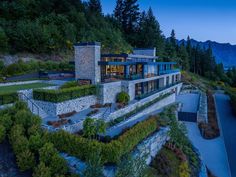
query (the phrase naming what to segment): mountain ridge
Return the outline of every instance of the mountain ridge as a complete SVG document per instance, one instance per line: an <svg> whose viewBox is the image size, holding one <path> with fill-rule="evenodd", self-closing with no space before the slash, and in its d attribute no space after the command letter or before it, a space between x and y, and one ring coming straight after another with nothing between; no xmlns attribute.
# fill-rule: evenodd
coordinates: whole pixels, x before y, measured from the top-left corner
<svg viewBox="0 0 236 177"><path fill-rule="evenodd" d="M223 63L224 67L229 67L236 66L236 45L235 45L228 43L221 43L214 41L208 40L204 42L195 40L196 39L191 39L191 44L192 46L196 46L198 45L202 48L208 48L210 45L212 48L213 54L215 57L217 63ZM178 44L180 44L184 42L186 45L187 41L183 39L181 40L177 40Z"/></svg>

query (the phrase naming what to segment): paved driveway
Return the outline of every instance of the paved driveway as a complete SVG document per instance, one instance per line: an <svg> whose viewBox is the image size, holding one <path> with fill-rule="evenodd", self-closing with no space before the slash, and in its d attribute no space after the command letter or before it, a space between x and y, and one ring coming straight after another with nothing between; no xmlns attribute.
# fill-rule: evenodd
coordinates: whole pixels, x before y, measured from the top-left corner
<svg viewBox="0 0 236 177"><path fill-rule="evenodd" d="M236 177L236 116L233 115L231 106L229 101L229 97L227 95L218 93L219 94L215 94L216 105L221 124L222 132L224 138L227 154L228 152L228 157L231 171L232 177Z"/></svg>

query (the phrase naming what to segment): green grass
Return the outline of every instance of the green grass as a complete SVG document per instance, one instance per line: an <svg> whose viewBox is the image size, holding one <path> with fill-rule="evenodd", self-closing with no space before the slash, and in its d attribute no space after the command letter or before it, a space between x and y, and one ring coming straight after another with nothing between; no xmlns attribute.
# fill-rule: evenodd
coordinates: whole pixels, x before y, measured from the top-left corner
<svg viewBox="0 0 236 177"><path fill-rule="evenodd" d="M4 86L0 86L0 94L4 93L15 92L19 91L20 90L33 89L45 87L49 86L53 86L52 84L42 83L34 83L30 84L24 84L20 85Z"/></svg>

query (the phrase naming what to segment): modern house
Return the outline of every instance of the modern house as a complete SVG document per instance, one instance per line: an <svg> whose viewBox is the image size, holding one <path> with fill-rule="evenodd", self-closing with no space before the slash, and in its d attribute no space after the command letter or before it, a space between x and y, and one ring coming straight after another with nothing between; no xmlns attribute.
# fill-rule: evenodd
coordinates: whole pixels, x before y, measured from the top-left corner
<svg viewBox="0 0 236 177"><path fill-rule="evenodd" d="M156 55L156 48L140 49L134 49L132 54L107 54L101 55L101 43L97 42L89 42L87 43L79 43L75 45L75 74L77 80L85 80L100 86L100 95L102 103L112 103L116 101L116 96L119 92L124 91L128 93L131 100L140 100L164 90L178 94L181 88L182 84L179 83L181 79L181 74L179 69L175 68L176 62L161 62Z"/></svg>

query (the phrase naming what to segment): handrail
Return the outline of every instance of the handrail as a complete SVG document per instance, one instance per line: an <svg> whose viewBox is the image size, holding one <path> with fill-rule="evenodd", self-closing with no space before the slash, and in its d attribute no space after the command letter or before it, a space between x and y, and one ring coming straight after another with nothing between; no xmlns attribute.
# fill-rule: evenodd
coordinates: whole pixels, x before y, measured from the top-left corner
<svg viewBox="0 0 236 177"><path fill-rule="evenodd" d="M40 116L39 114L39 110L40 108L27 96L23 93L21 92L19 92L19 95L25 97L27 101L28 104L28 100L30 102L32 106L31 105L32 109L32 114L34 111L34 105L37 109L37 115Z"/></svg>

